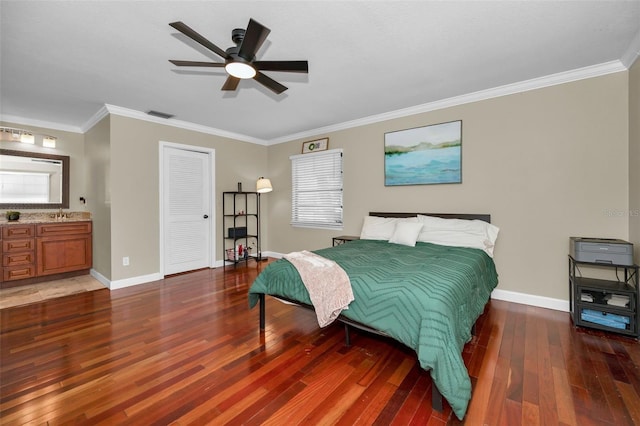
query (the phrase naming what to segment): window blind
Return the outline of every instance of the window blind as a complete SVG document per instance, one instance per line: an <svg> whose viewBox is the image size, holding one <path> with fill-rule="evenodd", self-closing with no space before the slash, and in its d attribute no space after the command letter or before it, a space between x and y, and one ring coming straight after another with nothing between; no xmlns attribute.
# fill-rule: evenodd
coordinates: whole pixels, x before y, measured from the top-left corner
<svg viewBox="0 0 640 426"><path fill-rule="evenodd" d="M291 156L292 172L292 208L291 225L298 227L325 228L330 229L343 229L343 171L342 150L329 150L322 152Z"/></svg>
<svg viewBox="0 0 640 426"><path fill-rule="evenodd" d="M18 172L2 171L0 174L0 203L50 203L50 174L41 172Z"/></svg>

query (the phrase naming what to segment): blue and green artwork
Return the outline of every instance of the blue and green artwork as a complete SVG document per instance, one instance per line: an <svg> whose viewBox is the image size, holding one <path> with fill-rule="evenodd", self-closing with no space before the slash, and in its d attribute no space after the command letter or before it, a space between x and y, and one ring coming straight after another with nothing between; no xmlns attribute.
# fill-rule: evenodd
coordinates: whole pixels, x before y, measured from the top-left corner
<svg viewBox="0 0 640 426"><path fill-rule="evenodd" d="M461 164L462 120L433 125L388 133L385 134L385 186L432 184L462 183Z"/></svg>

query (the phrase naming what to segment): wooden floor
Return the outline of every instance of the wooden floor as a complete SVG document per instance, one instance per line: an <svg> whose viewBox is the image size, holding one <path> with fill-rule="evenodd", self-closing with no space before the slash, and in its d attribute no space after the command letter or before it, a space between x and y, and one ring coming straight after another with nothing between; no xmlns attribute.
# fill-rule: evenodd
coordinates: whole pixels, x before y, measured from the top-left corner
<svg viewBox="0 0 640 426"><path fill-rule="evenodd" d="M354 331L350 349L344 346L342 326L336 324L319 330L312 312L267 299L267 330L258 332L258 309L248 310L247 289L263 264L246 268L205 270L121 290L97 290L1 311L0 423L4 425L45 424L274 424L328 424L429 425L460 424L446 403L443 414L431 410L431 378L417 366L414 352L388 339ZM640 425L640 349L636 340L573 329L566 313L493 300L477 324L477 336L464 348L464 357L472 378L473 397L464 422L469 425Z"/></svg>

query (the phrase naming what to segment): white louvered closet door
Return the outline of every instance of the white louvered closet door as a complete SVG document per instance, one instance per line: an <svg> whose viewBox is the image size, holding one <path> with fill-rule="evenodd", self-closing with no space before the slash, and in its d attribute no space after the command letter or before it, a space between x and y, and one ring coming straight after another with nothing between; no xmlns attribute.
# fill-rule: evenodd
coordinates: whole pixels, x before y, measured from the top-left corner
<svg viewBox="0 0 640 426"><path fill-rule="evenodd" d="M210 266L211 228L210 196L211 192L211 173L208 154L204 153L169 147L164 147L164 162L163 166L164 192L163 196L164 218L164 274L168 275L202 268Z"/></svg>

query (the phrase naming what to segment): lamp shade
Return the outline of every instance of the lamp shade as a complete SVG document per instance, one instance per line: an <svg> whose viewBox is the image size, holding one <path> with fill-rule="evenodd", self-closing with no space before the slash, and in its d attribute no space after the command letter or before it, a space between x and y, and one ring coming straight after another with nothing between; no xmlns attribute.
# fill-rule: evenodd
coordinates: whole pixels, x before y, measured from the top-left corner
<svg viewBox="0 0 640 426"><path fill-rule="evenodd" d="M43 147L50 148L55 148L56 146L56 144L57 138L49 136L44 136L43 139Z"/></svg>
<svg viewBox="0 0 640 426"><path fill-rule="evenodd" d="M256 188L256 192L260 193L264 193L271 192L273 189L270 181L268 178L260 177L257 181Z"/></svg>
<svg viewBox="0 0 640 426"><path fill-rule="evenodd" d="M30 144L35 144L35 139L33 134L25 132L21 134L20 138L20 142Z"/></svg>

